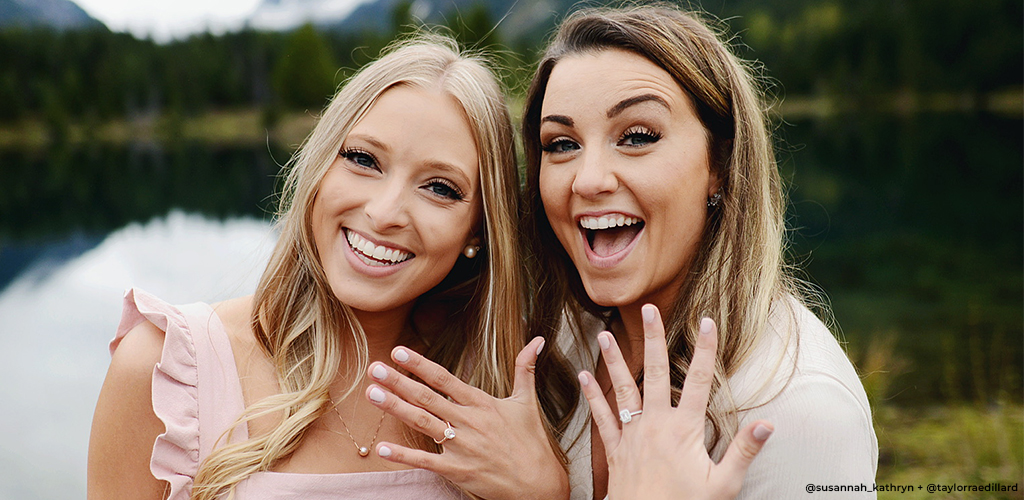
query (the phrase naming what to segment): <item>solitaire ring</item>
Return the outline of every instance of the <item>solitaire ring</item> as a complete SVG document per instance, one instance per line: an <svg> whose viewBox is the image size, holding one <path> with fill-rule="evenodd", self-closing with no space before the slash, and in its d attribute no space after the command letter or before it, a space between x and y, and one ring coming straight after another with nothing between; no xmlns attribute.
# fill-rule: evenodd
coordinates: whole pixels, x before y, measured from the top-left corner
<svg viewBox="0 0 1024 500"><path fill-rule="evenodd" d="M447 428L444 431L443 439L437 440L435 438L434 442L437 444L442 444L449 440L453 440L456 436L455 431L451 425L450 422L446 421Z"/></svg>
<svg viewBox="0 0 1024 500"><path fill-rule="evenodd" d="M622 409L619 414L620 421L624 424L631 422L634 416L642 414L643 410L638 410L632 412L626 409Z"/></svg>

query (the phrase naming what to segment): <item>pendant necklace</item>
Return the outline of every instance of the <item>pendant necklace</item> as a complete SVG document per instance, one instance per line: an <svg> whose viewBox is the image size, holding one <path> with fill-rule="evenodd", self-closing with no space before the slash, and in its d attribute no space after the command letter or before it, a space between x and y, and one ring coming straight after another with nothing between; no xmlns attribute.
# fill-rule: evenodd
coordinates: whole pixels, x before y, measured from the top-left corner
<svg viewBox="0 0 1024 500"><path fill-rule="evenodd" d="M375 432L370 441L369 446L360 446L356 440L352 435L337 406L331 399L331 401L334 409L348 436L354 445L359 456L364 458L369 455L369 448L373 446L383 422L386 413L382 411L381 417ZM340 435L342 434L332 429L328 429L336 434Z"/></svg>

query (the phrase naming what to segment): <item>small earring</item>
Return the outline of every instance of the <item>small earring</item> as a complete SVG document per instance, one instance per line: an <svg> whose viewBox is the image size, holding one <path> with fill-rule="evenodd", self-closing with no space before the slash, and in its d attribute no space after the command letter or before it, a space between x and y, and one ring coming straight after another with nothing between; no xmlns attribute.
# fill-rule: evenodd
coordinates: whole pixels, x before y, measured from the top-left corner
<svg viewBox="0 0 1024 500"><path fill-rule="evenodd" d="M465 257L469 259L474 259L481 247L474 245L467 245L462 252Z"/></svg>
<svg viewBox="0 0 1024 500"><path fill-rule="evenodd" d="M712 208L717 207L722 197L722 192L721 187L718 191L709 197L707 202L707 206Z"/></svg>

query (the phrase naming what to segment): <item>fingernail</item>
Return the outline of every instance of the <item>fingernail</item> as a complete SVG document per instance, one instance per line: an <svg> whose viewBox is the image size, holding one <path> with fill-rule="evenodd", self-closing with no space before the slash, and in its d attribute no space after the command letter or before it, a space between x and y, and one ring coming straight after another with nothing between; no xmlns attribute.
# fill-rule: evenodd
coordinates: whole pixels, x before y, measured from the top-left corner
<svg viewBox="0 0 1024 500"><path fill-rule="evenodd" d="M701 319L700 326L700 332L703 336L711 333L714 323L710 318L705 317Z"/></svg>
<svg viewBox="0 0 1024 500"><path fill-rule="evenodd" d="M603 332L598 335L598 341L601 349L608 349L610 346L610 341L609 339L610 333L606 332Z"/></svg>
<svg viewBox="0 0 1024 500"><path fill-rule="evenodd" d="M387 446L383 445L378 448L378 455L381 457L388 457L392 454L392 450Z"/></svg>
<svg viewBox="0 0 1024 500"><path fill-rule="evenodd" d="M768 439L772 434L773 430L762 424L758 424L753 431L753 437L759 441L764 441Z"/></svg>
<svg viewBox="0 0 1024 500"><path fill-rule="evenodd" d="M585 387L589 385L589 380L585 373L583 372L582 372L578 374L578 381L579 379L581 385Z"/></svg>
<svg viewBox="0 0 1024 500"><path fill-rule="evenodd" d="M644 323L650 324L654 322L655 310L655 306L651 304L647 304L642 307L642 316Z"/></svg>
<svg viewBox="0 0 1024 500"><path fill-rule="evenodd" d="M385 393L380 389L376 387L372 387L369 393L369 398L374 402L379 403L383 403L385 399Z"/></svg>
<svg viewBox="0 0 1024 500"><path fill-rule="evenodd" d="M545 341L546 340L542 339L538 346L536 350L536 355L540 356L539 355L545 345Z"/></svg>
<svg viewBox="0 0 1024 500"><path fill-rule="evenodd" d="M385 380L387 376L387 370L383 366L378 364L373 367L371 373L374 378L378 380Z"/></svg>
<svg viewBox="0 0 1024 500"><path fill-rule="evenodd" d="M394 352L393 356L396 361L403 363L409 360L410 357L408 352L406 350L399 348Z"/></svg>

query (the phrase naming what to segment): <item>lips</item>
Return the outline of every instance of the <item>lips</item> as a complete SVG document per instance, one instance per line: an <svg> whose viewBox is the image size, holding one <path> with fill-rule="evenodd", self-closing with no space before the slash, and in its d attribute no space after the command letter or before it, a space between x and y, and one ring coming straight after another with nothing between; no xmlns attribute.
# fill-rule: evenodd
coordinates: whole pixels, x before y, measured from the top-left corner
<svg viewBox="0 0 1024 500"><path fill-rule="evenodd" d="M376 244L360 234L350 229L345 229L346 237L348 243L356 257L366 264L372 266L391 266L399 264L414 257L413 253L404 251L404 250L380 244Z"/></svg>
<svg viewBox="0 0 1024 500"><path fill-rule="evenodd" d="M610 258L630 248L644 228L645 222L640 218L620 213L609 213L596 216L584 216L579 218L578 223L588 247L595 257L602 259Z"/></svg>

